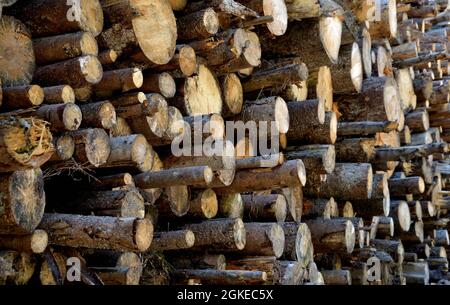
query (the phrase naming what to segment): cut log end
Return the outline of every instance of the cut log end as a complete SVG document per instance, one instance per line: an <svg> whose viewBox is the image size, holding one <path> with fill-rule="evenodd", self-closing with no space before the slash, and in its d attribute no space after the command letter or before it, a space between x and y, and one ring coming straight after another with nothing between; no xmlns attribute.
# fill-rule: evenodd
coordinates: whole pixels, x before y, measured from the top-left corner
<svg viewBox="0 0 450 305"><path fill-rule="evenodd" d="M146 250L150 247L153 236L153 226L149 219L139 219L135 221L135 242L138 249L142 252Z"/></svg>
<svg viewBox="0 0 450 305"><path fill-rule="evenodd" d="M352 253L354 249L356 240L356 237L355 228L353 224L349 219L346 223L345 228L345 243L347 248L347 252L350 253Z"/></svg>
<svg viewBox="0 0 450 305"><path fill-rule="evenodd" d="M70 103L64 107L62 118L63 123L67 130L76 130L80 127L82 120L82 113L80 109L77 105Z"/></svg>
<svg viewBox="0 0 450 305"><path fill-rule="evenodd" d="M195 52L193 48L188 45L184 45L180 48L179 53L179 66L182 73L186 76L190 76L194 74L196 72L197 68L197 61Z"/></svg>
<svg viewBox="0 0 450 305"><path fill-rule="evenodd" d="M97 57L89 55L89 56L80 57L79 59L80 69L81 72L84 76L87 83L92 84L96 84L100 82L102 78L103 74L103 69L101 64Z"/></svg>
<svg viewBox="0 0 450 305"><path fill-rule="evenodd" d="M240 218L236 218L234 222L233 229L233 235L235 243L236 249L241 250L245 248L246 240L246 236L245 227L243 222Z"/></svg>
<svg viewBox="0 0 450 305"><path fill-rule="evenodd" d="M47 247L48 243L48 235L46 231L37 229L33 232L31 238L31 249L33 253L43 253Z"/></svg>
<svg viewBox="0 0 450 305"><path fill-rule="evenodd" d="M288 24L288 14L285 2L281 0L267 0L263 2L263 11L265 16L272 16L273 21L268 23L267 27L272 34L276 36L282 35L286 32Z"/></svg>
<svg viewBox="0 0 450 305"><path fill-rule="evenodd" d="M341 44L342 22L340 16L335 16L333 17L321 17L319 20L319 32L321 41L324 48L331 62L335 64L338 62L339 49Z"/></svg>

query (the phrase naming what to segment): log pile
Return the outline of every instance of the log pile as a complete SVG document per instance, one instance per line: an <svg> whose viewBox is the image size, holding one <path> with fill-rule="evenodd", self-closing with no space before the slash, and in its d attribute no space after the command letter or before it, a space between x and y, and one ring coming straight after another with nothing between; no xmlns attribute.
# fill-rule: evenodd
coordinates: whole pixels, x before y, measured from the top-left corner
<svg viewBox="0 0 450 305"><path fill-rule="evenodd" d="M137 1L97 0L75 1L71 4L57 0L0 1L0 194L0 284L64 285L77 283L86 285L187 284L360 285L450 284L448 269L450 214L450 92L447 48L450 17L446 1L387 0L374 2L339 0L277 0ZM73 264L80 276L77 280L69 270Z"/></svg>

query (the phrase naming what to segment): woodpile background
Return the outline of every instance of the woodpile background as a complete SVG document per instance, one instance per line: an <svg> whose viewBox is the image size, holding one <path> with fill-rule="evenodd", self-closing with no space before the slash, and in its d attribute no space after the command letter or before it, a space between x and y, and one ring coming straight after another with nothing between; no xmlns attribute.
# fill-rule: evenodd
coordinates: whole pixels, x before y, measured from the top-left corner
<svg viewBox="0 0 450 305"><path fill-rule="evenodd" d="M360 285L449 284L448 259L450 252L450 166L449 157L450 125L448 39L450 35L450 16L447 0L388 0L367 2L363 0L79 0L68 6L64 0L0 0L0 284L78 285L67 277L75 260L80 262L81 283L88 285L139 284L193 284ZM251 140L251 134L238 135L226 128L227 122L274 124L280 150L267 154ZM203 151L200 156L173 156L170 144L182 138L200 139L226 154L219 156ZM259 141L274 136L274 129L265 134L259 129ZM373 261L379 262L379 273L373 271Z"/></svg>

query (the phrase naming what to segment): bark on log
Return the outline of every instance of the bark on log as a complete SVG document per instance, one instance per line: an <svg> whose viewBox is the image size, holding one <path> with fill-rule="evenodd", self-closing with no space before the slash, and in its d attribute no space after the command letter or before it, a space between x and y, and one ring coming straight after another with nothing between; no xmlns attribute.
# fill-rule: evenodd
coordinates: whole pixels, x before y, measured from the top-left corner
<svg viewBox="0 0 450 305"><path fill-rule="evenodd" d="M273 223L268 223L252 222L244 224L246 235L246 241L245 246L240 253L247 256L274 256L278 258L282 255L285 247L285 234L283 228L279 224Z"/></svg>
<svg viewBox="0 0 450 305"><path fill-rule="evenodd" d="M287 203L285 198L283 195L275 194L269 195L242 195L242 199L244 206L244 219L250 221L256 221L265 222L276 221L280 223L284 222L286 218L287 210Z"/></svg>
<svg viewBox="0 0 450 305"><path fill-rule="evenodd" d="M362 121L358 122L338 122L338 126L337 133L338 136L364 136L373 135L382 132L387 133L395 130L398 128L398 124L396 122L382 121L384 122L370 121Z"/></svg>
<svg viewBox="0 0 450 305"><path fill-rule="evenodd" d="M219 195L219 213L218 213L221 217L232 218L244 218L244 204L243 199L240 193L236 193L230 192L231 193L226 193Z"/></svg>
<svg viewBox="0 0 450 305"><path fill-rule="evenodd" d="M110 144L109 138L107 134L103 129L94 128L92 129L82 129L75 131L69 132L69 135L73 138L75 142L75 146L74 159L83 166L87 166L91 165L97 167L106 163L110 154L111 149Z"/></svg>
<svg viewBox="0 0 450 305"><path fill-rule="evenodd" d="M75 93L72 87L71 87L67 85L62 85L58 86L46 87L43 88L44 92L44 99L43 103L46 104L52 104L71 103L75 103Z"/></svg>
<svg viewBox="0 0 450 305"><path fill-rule="evenodd" d="M3 92L2 105L2 110L6 111L10 111L20 109L29 108L33 107L38 106L43 103L44 97L44 91L40 86L36 85L29 86L22 86L7 88L3 88Z"/></svg>
<svg viewBox="0 0 450 305"><path fill-rule="evenodd" d="M350 220L342 218L334 218L332 219L324 219L306 220L305 222L310 229L315 252L319 253L322 252L333 252L352 253L355 245L355 228Z"/></svg>
<svg viewBox="0 0 450 305"><path fill-rule="evenodd" d="M425 190L425 183L422 177L406 177L408 178L389 179L388 184L389 182L389 188L392 196L402 196L406 194L413 194L417 195L423 193Z"/></svg>
<svg viewBox="0 0 450 305"><path fill-rule="evenodd" d="M306 171L308 175L329 174L333 172L335 167L335 146L331 145L309 145L288 147L287 151L284 155L286 160L301 159L305 166Z"/></svg>
<svg viewBox="0 0 450 305"><path fill-rule="evenodd" d="M267 279L267 274L262 271L254 271L232 270L222 270L208 269L198 270L184 269L180 269L175 271L171 274L175 281L181 282L185 282L190 279L198 279L202 284L209 285L256 285L260 285L265 283Z"/></svg>
<svg viewBox="0 0 450 305"><path fill-rule="evenodd" d="M52 131L62 131L66 130L70 131L77 130L80 126L85 117L82 110L78 105L71 103L61 104L44 105L40 107L36 110L36 116L43 120L47 121L51 124L49 129Z"/></svg>
<svg viewBox="0 0 450 305"><path fill-rule="evenodd" d="M351 272L347 270L322 270L321 273L324 279L325 284L328 285L352 285L352 279Z"/></svg>
<svg viewBox="0 0 450 305"><path fill-rule="evenodd" d="M189 14L177 19L177 39L184 40L189 40L202 39L207 38L217 33L219 29L219 19L213 8L208 8L203 10L195 12L196 13Z"/></svg>
<svg viewBox="0 0 450 305"><path fill-rule="evenodd" d="M35 253L39 254L44 252L47 246L48 242L48 236L46 232L42 230L34 230L31 234L23 235L2 235L0 238L0 248L3 249L15 250L15 251L31 253Z"/></svg>
<svg viewBox="0 0 450 305"><path fill-rule="evenodd" d="M218 201L217 197L215 193L212 189L207 189L203 190L197 191L190 195L192 199L189 202L189 208L187 216L188 217L196 219L210 219L216 217L219 208L218 205Z"/></svg>
<svg viewBox="0 0 450 305"><path fill-rule="evenodd" d="M186 249L190 248L194 245L195 241L195 236L193 232L189 230L181 230L177 231L155 232L153 238L152 244L151 246L151 250L160 251L166 251L173 250Z"/></svg>
<svg viewBox="0 0 450 305"><path fill-rule="evenodd" d="M49 238L49 244L53 245L73 247L81 247L97 249L107 249L125 251L136 251L141 252L147 250L150 246L153 234L153 226L149 220L145 219L108 217L100 216L86 216L63 214L45 214L38 228L47 231Z"/></svg>
<svg viewBox="0 0 450 305"><path fill-rule="evenodd" d="M314 199L309 199L305 198L303 201L303 208L302 215L303 219L320 218L330 219L332 217L339 217L339 212L338 207L336 203L333 198L327 199L322 199L318 198Z"/></svg>
<svg viewBox="0 0 450 305"><path fill-rule="evenodd" d="M282 224L285 235L285 246L282 258L288 260L299 261L301 268L306 268L313 260L314 252L310 229L309 229L308 225L304 223L287 222Z"/></svg>
<svg viewBox="0 0 450 305"><path fill-rule="evenodd" d="M213 178L213 172L209 166L194 166L190 167L173 168L157 171L150 171L134 176L134 179L137 186L141 188L158 188L179 185L200 185L204 186L210 184Z"/></svg>

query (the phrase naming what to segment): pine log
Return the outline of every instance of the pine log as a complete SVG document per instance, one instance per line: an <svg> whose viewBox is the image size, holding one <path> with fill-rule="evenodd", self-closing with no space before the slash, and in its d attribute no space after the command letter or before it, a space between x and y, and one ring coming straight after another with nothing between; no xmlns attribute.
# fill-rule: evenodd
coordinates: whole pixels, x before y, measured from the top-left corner
<svg viewBox="0 0 450 305"><path fill-rule="evenodd" d="M342 218L334 218L332 219L324 219L306 220L305 222L310 229L315 252L319 253L322 252L333 252L350 253L353 251L355 243L355 228L350 220Z"/></svg>
<svg viewBox="0 0 450 305"><path fill-rule="evenodd" d="M80 88L99 83L101 81L103 74L103 70L101 64L97 58L97 57L91 55L87 55L48 65L37 68L32 81L42 86L50 86L67 84L75 88ZM66 73L71 70L70 74Z"/></svg>
<svg viewBox="0 0 450 305"><path fill-rule="evenodd" d="M336 153L336 159L341 162L369 162L374 159L376 140L372 138L347 138L335 143Z"/></svg>
<svg viewBox="0 0 450 305"><path fill-rule="evenodd" d="M290 222L286 222L282 224L282 226L285 233L285 246L282 258L287 260L298 261L302 268L306 268L313 260L314 252L310 229L307 224L303 223Z"/></svg>
<svg viewBox="0 0 450 305"><path fill-rule="evenodd" d="M332 173L335 167L335 146L331 145L318 145L309 145L288 147L285 156L286 160L301 159L305 165L306 171L310 176L312 173L323 174L328 174Z"/></svg>
<svg viewBox="0 0 450 305"><path fill-rule="evenodd" d="M337 204L334 200L334 198L327 199L323 199L319 198L311 199L305 198L303 201L303 208L302 215L303 219L320 218L330 219L332 217L339 217L339 212Z"/></svg>
<svg viewBox="0 0 450 305"><path fill-rule="evenodd" d="M75 103L75 93L72 87L71 87L67 85L62 85L58 86L46 87L43 88L44 92L44 99L43 103L46 104L52 104L71 103Z"/></svg>
<svg viewBox="0 0 450 305"><path fill-rule="evenodd" d="M170 5L168 1L156 0L142 2L128 1L102 0L101 3L105 17L113 26L105 31L98 38L100 46L115 50L120 55L124 53L128 53L128 49L140 49L151 63L160 65L165 64L171 59L174 54L176 45L176 21ZM153 29L151 32L147 29Z"/></svg>
<svg viewBox="0 0 450 305"><path fill-rule="evenodd" d="M418 47L419 41L411 41L413 42L408 42L392 47L392 59L394 60L405 59L414 57L418 56L419 49Z"/></svg>
<svg viewBox="0 0 450 305"><path fill-rule="evenodd" d="M406 232L410 230L411 224L411 218L409 209L408 205L406 201L399 200L393 201L395 200L391 201L391 207L389 215L390 217L394 218L395 230L400 238L400 232L402 231Z"/></svg>
<svg viewBox="0 0 450 305"><path fill-rule="evenodd" d="M409 68L404 68L396 71L395 76L397 82L402 109L405 111L408 111L416 108L417 102L417 98L414 92L413 82Z"/></svg>
<svg viewBox="0 0 450 305"><path fill-rule="evenodd" d="M128 92L128 91L141 88L143 84L144 78L141 70L137 68L127 68L123 69L104 72L101 81L96 83L93 87L96 96L103 98L110 97L113 93L118 92Z"/></svg>
<svg viewBox="0 0 450 305"><path fill-rule="evenodd" d="M21 170L39 167L49 159L53 153L54 149L51 141L52 139L51 134L46 122L39 119L27 118L21 118L17 119L13 118L0 120L0 144L1 149L0 172L9 172L17 170Z"/></svg>
<svg viewBox="0 0 450 305"><path fill-rule="evenodd" d="M53 143L55 150L55 151L49 161L66 161L72 158L73 155L75 150L75 142L73 138L69 135L64 135L62 136L53 138Z"/></svg>
<svg viewBox="0 0 450 305"><path fill-rule="evenodd" d="M244 224L240 218L230 219L214 219L195 224L188 224L182 227L184 229L191 230L195 236L195 243L192 249L198 250L205 249L211 252L234 251L244 249L246 244L246 230Z"/></svg>
<svg viewBox="0 0 450 305"><path fill-rule="evenodd" d="M155 201L155 204L158 209L159 216L160 215L170 219L171 214L180 217L187 214L189 207L188 189L186 185L176 185L164 188L164 190ZM156 190L154 189L144 189L147 190Z"/></svg>
<svg viewBox="0 0 450 305"><path fill-rule="evenodd" d="M191 136L195 144L199 139L206 140L209 136L210 140L212 136L213 139L219 140L223 139L225 134L225 127L224 120L221 115L215 114L208 114L206 115L187 116L182 119L187 123L187 129L190 130Z"/></svg>
<svg viewBox="0 0 450 305"><path fill-rule="evenodd" d="M351 285L352 283L352 279L351 272L347 270L322 270L321 273L323 275L324 281L326 285Z"/></svg>
<svg viewBox="0 0 450 305"><path fill-rule="evenodd" d="M101 216L86 216L63 214L45 214L39 228L47 231L49 238L49 244L53 245L73 247L82 247L96 249L108 249L126 251L137 251L141 252L147 250L150 246L153 234L153 227L150 221L146 219L109 217Z"/></svg>
<svg viewBox="0 0 450 305"><path fill-rule="evenodd" d="M31 234L23 235L2 235L0 238L0 248L30 253L40 253L44 252L47 246L48 242L48 236L46 232L42 230L34 230Z"/></svg>
<svg viewBox="0 0 450 305"><path fill-rule="evenodd" d="M165 251L191 248L195 242L195 236L193 232L189 230L180 230L178 231L154 232L153 241L152 240L151 250L160 251Z"/></svg>
<svg viewBox="0 0 450 305"><path fill-rule="evenodd" d="M396 130L398 126L397 122L382 121L384 122L370 121L360 121L358 122L338 122L338 126L337 133L338 136L364 136L373 135L382 132L387 133Z"/></svg>
<svg viewBox="0 0 450 305"><path fill-rule="evenodd" d="M271 168L275 167L284 163L285 157L284 159L284 154L280 152L281 153L275 154L265 155L253 157L239 158L236 161L236 170L248 169ZM293 159L298 159L297 157Z"/></svg>
<svg viewBox="0 0 450 305"><path fill-rule="evenodd" d="M109 49L107 50L102 51L98 54L98 58L100 62L103 66L107 66L112 64L116 62L118 57L118 56L117 52L111 49Z"/></svg>
<svg viewBox="0 0 450 305"><path fill-rule="evenodd" d="M445 153L448 149L448 145L445 143L431 143L433 144L415 145L398 147L382 148L375 148L375 160L384 161L406 160L410 160L419 157L425 157L434 153Z"/></svg>
<svg viewBox="0 0 450 305"><path fill-rule="evenodd" d="M38 106L43 103L44 97L44 91L40 86L36 85L32 85L30 86L23 86L7 88L3 88L2 110L7 111L33 107Z"/></svg>
<svg viewBox="0 0 450 305"><path fill-rule="evenodd" d="M402 264L404 259L404 248L401 242L401 241L388 240L384 239L374 239L372 240L371 241L371 246L379 250L389 253L398 264Z"/></svg>
<svg viewBox="0 0 450 305"><path fill-rule="evenodd" d="M216 217L218 212L219 208L218 200L215 192L211 189L204 189L206 190L201 190L194 192L192 192L191 197L192 198L189 202L189 209L186 217L197 219L210 219Z"/></svg>
<svg viewBox="0 0 450 305"><path fill-rule="evenodd" d="M110 190L118 188L127 187L134 187L134 181L132 175L128 173L119 173L121 174L117 174L108 176L96 177L96 181L95 179L92 183L91 181L90 187L95 190L101 190L103 191Z"/></svg>
<svg viewBox="0 0 450 305"><path fill-rule="evenodd" d="M91 129L81 129L76 131L72 131L68 134L74 139L75 143L75 148L74 157L75 161L85 166L90 165L97 167L106 163L110 154L111 149L110 145L110 141L108 136L106 132L102 129L96 128Z"/></svg>
<svg viewBox="0 0 450 305"><path fill-rule="evenodd" d="M186 167L167 169L159 171L151 171L136 175L134 179L137 186L143 188L156 188L172 186L181 184L186 185L208 185L212 181L213 173L210 167L206 166L195 166L191 167Z"/></svg>
<svg viewBox="0 0 450 305"><path fill-rule="evenodd" d="M30 33L23 23L12 17L7 16L3 16L1 20L0 31L2 37L0 40L0 82L6 87L22 86L29 85L33 77L35 70L35 57Z"/></svg>
<svg viewBox="0 0 450 305"><path fill-rule="evenodd" d="M429 283L430 271L427 263L423 262L419 262L413 263L414 262L409 262L403 265L403 274L406 279L406 284L413 285L428 285Z"/></svg>
<svg viewBox="0 0 450 305"><path fill-rule="evenodd" d="M156 147L157 146L161 146L168 145L172 144L175 139L184 138L187 132L181 112L177 108L172 106L167 106L167 127L165 131L160 138L151 139L152 146Z"/></svg>
<svg viewBox="0 0 450 305"><path fill-rule="evenodd" d="M189 77L193 75L197 70L197 60L195 51L190 45L176 45L176 51L174 55L168 63L161 65L157 65L151 64L150 67L155 70L161 72L166 71L171 72L172 76L179 78L182 77ZM141 52L141 55L131 56L132 60L142 65L142 61L148 63L145 57Z"/></svg>
<svg viewBox="0 0 450 305"><path fill-rule="evenodd" d="M208 8L203 10L195 12L196 13L189 14L177 19L177 39L184 40L189 40L202 39L207 38L217 33L219 28L219 19L213 8Z"/></svg>
<svg viewBox="0 0 450 305"><path fill-rule="evenodd" d="M208 269L225 270L227 264L225 256L222 254L200 254L196 253L187 255L181 258L175 251L175 255L171 256L169 251L168 253L170 255L166 255L167 258L174 267L178 269Z"/></svg>
<svg viewBox="0 0 450 305"><path fill-rule="evenodd" d="M179 269L171 273L172 277L176 282L180 282L186 281L190 279L196 279L200 280L202 284L209 285L249 285L253 284L256 285L260 285L265 283L267 279L267 274L262 271L254 271L232 270L227 270L205 269L201 270L185 269Z"/></svg>
<svg viewBox="0 0 450 305"><path fill-rule="evenodd" d="M81 56L91 55L96 56L98 55L98 47L94 36L89 32L76 32L78 33L73 33L41 38L33 40L33 46L36 57L36 64L40 66L46 65Z"/></svg>
<svg viewBox="0 0 450 305"><path fill-rule="evenodd" d="M389 188L392 196L401 196L407 194L419 194L425 192L425 183L422 177L406 177L408 178L389 179L388 184L389 182Z"/></svg>
<svg viewBox="0 0 450 305"><path fill-rule="evenodd" d="M192 76L185 79L183 81L182 87L177 89L178 94L180 95L169 100L169 104L178 108L184 115L195 115L213 113L220 114L222 109L222 98L219 84L212 72L204 65L199 64L197 75Z"/></svg>
<svg viewBox="0 0 450 305"><path fill-rule="evenodd" d="M282 255L285 247L285 236L283 228L279 224L273 223L268 223L252 222L244 224L246 235L246 240L245 247L239 253L248 256L274 256L278 258Z"/></svg>
<svg viewBox="0 0 450 305"><path fill-rule="evenodd" d="M175 96L176 90L176 86L175 82L173 78L170 74L166 72L161 72L163 73L157 74L144 73L143 82L142 86L139 90L146 93L158 93L167 98L171 98Z"/></svg>
<svg viewBox="0 0 450 305"><path fill-rule="evenodd" d="M433 91L433 84L431 76L424 74L423 74L418 77L415 77L414 82L413 80L414 89L417 99L417 104L421 106L424 106L427 100L429 100Z"/></svg>
<svg viewBox="0 0 450 305"><path fill-rule="evenodd" d="M71 103L66 104L60 104L46 105L39 107L36 111L36 116L42 119L47 121L51 124L49 128L53 131L61 131L68 130L70 131L77 130L80 126L82 122L82 118L85 119L82 111L79 106Z"/></svg>
<svg viewBox="0 0 450 305"><path fill-rule="evenodd" d="M436 229L438 230L434 230L433 235L434 233L434 237L435 245L438 246L448 246L450 245L449 234L447 229Z"/></svg>
<svg viewBox="0 0 450 305"><path fill-rule="evenodd" d="M301 160L292 160L284 163L282 165L266 171L256 172L245 170L237 171L233 181L230 185L226 187L216 188L215 191L220 194L228 192L240 192L261 190L265 190L271 188L281 188L296 185L303 185L306 181L305 167Z"/></svg>
<svg viewBox="0 0 450 305"><path fill-rule="evenodd" d="M243 90L241 82L238 76L234 73L228 73L218 79L221 87L223 104L222 113L222 117L230 117L240 113L244 102L243 99Z"/></svg>
<svg viewBox="0 0 450 305"><path fill-rule="evenodd" d="M327 175L326 181L320 182L315 186L313 182L311 185L307 184L304 188L304 192L306 196L315 197L323 197L327 198L331 197L342 200L365 200L370 198L372 191L372 168L370 164L362 163L359 164L355 163L337 163L334 172L331 174Z"/></svg>
<svg viewBox="0 0 450 305"><path fill-rule="evenodd" d="M104 167L128 167L135 168L142 172L146 172L151 170L153 166L155 153L143 135L138 135L134 134L134 135L115 137L110 138L110 152L107 162L101 166Z"/></svg>
<svg viewBox="0 0 450 305"><path fill-rule="evenodd" d="M321 125L325 123L325 105L324 100L314 99L316 100L308 100L300 102L291 102L287 103L289 114L289 125L290 129L288 132L292 138L301 138L301 136L309 131L309 127ZM297 131L301 135L296 136Z"/></svg>
<svg viewBox="0 0 450 305"><path fill-rule="evenodd" d="M230 192L231 193L226 193L219 195L219 213L218 213L221 217L230 218L243 218L245 209L243 199L240 193L236 193Z"/></svg>
<svg viewBox="0 0 450 305"><path fill-rule="evenodd" d="M280 223L284 222L286 218L287 210L287 204L286 199L283 195L277 194L271 194L269 195L242 195L242 199L244 206L244 219L250 221L268 222L272 221L276 221Z"/></svg>
<svg viewBox="0 0 450 305"><path fill-rule="evenodd" d="M370 238L371 240L377 238L379 239L388 237L392 237L394 234L394 221L392 217L378 216L373 216L370 234Z"/></svg>

